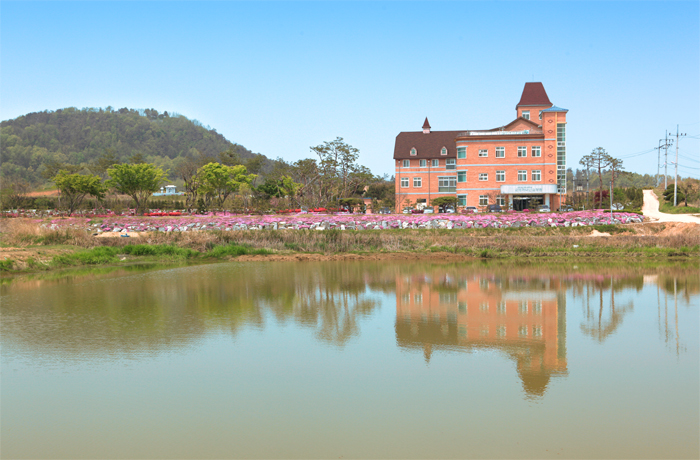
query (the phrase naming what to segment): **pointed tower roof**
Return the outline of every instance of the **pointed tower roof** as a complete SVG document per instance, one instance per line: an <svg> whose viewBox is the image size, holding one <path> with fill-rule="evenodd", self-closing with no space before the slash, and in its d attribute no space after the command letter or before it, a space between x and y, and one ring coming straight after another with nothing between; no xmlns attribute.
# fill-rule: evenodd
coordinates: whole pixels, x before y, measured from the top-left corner
<svg viewBox="0 0 700 460"><path fill-rule="evenodd" d="M553 106L549 99L542 83L540 82L527 82L524 87L520 101L516 106L516 108L519 106Z"/></svg>
<svg viewBox="0 0 700 460"><path fill-rule="evenodd" d="M426 134L430 133L431 126L430 125L428 121L428 118L426 117L425 121L422 128L423 129L423 133Z"/></svg>

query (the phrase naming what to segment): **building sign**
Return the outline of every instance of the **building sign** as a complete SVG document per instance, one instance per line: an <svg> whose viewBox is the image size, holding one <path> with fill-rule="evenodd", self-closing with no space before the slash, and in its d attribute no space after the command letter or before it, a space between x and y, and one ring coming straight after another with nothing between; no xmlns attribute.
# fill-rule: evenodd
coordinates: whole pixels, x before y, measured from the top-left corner
<svg viewBox="0 0 700 460"><path fill-rule="evenodd" d="M501 185L501 194L557 194L557 184L543 184L541 185Z"/></svg>
<svg viewBox="0 0 700 460"><path fill-rule="evenodd" d="M467 134L471 136L480 136L503 135L519 135L528 134L531 132L528 130L521 131L480 131L482 132L476 131L470 131L463 134Z"/></svg>

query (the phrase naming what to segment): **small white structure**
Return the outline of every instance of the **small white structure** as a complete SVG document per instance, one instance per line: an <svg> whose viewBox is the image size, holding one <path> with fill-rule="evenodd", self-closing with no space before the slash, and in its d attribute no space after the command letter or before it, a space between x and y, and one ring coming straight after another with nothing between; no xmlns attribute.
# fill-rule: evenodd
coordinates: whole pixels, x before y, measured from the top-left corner
<svg viewBox="0 0 700 460"><path fill-rule="evenodd" d="M176 187L175 185L166 185L165 187L161 187L160 192L154 193L153 196L175 196L182 195L185 193L181 192L177 192Z"/></svg>

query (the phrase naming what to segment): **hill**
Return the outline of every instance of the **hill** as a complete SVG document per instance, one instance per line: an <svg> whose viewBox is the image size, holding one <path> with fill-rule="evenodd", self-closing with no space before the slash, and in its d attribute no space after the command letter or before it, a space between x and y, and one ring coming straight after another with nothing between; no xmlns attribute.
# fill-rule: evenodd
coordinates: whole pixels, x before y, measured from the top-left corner
<svg viewBox="0 0 700 460"><path fill-rule="evenodd" d="M108 107L104 109L87 108L83 109L70 108L32 113L14 119L0 122L0 176L3 180L22 179L36 186L46 181L41 174L44 165L57 162L83 166L88 169L104 154L114 155L121 163L136 155L144 161L153 163L166 169L173 169L179 158L203 154L217 159L220 152L232 150L243 160L260 157L269 165L268 159L228 140L222 135L198 122L177 114L160 113L153 109L138 110L124 108L117 110Z"/></svg>

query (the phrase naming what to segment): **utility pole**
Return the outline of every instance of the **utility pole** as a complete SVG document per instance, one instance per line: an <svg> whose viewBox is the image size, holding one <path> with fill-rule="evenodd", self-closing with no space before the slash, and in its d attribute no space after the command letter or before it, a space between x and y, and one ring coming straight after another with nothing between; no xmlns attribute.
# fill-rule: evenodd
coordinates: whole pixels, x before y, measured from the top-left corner
<svg viewBox="0 0 700 460"><path fill-rule="evenodd" d="M678 163L679 137L688 135L684 133L679 133L679 125L677 125L676 144L676 153L675 170L674 193L674 207L678 206L677 205L677 191L678 171Z"/></svg>
<svg viewBox="0 0 700 460"><path fill-rule="evenodd" d="M666 133L665 139L660 139L659 142L659 146L657 147L658 151L657 172L657 186L659 185L660 165L660 159L661 149L666 149L666 156L667 154L667 150L670 145L669 142L667 134ZM666 188L666 184L665 186L664 190ZM663 146L662 144L663 141Z"/></svg>
<svg viewBox="0 0 700 460"><path fill-rule="evenodd" d="M667 161L668 150L668 147L671 146L667 143L669 142L668 135L668 131L666 131L665 140L665 146L664 144L665 150L665 165L664 163L665 169L665 178L664 189L665 191L668 185L667 182L668 175L667 172L668 159ZM670 142L673 142L672 138Z"/></svg>

